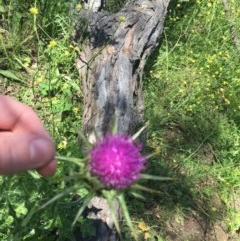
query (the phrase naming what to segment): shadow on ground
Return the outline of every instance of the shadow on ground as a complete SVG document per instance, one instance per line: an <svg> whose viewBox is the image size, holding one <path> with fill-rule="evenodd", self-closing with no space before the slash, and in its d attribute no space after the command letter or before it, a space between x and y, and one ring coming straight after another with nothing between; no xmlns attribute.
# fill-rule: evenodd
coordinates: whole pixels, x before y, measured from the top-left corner
<svg viewBox="0 0 240 241"><path fill-rule="evenodd" d="M164 237L166 241L235 241L239 240L238 232L228 233L227 226L224 217L227 211L226 207L219 194L218 185L217 181L206 171L211 169L216 161L214 151L211 144L211 135L207 134L214 130L213 136L218 135L217 122L214 127L210 125L205 127L200 122L199 124L202 131L198 136L194 137L193 130L177 123L172 122L166 123L161 126L153 124L152 128L159 133L157 140L150 140L150 145L147 151L155 151L157 144L155 143L160 143L160 153L149 160L148 172L153 175L169 177L175 178L175 180L162 182L154 181L142 182L143 185L153 189L160 190L160 194L146 194L146 201L140 202L130 197L128 201L131 207L131 211L133 216L139 217L139 212L144 214L144 220L151 220L150 223L158 226L156 236L156 241L158 236ZM154 123L162 123L156 116Z"/></svg>

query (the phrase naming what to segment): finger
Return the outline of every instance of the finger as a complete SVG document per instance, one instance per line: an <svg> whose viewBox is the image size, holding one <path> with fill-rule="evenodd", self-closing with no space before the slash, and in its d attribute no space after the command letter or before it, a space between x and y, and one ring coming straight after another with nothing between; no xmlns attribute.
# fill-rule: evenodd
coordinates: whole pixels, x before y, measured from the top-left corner
<svg viewBox="0 0 240 241"><path fill-rule="evenodd" d="M16 135L12 133L0 133L0 174L13 174L32 169L37 169L45 166L54 160L55 150L54 146L51 140L46 138L36 138L36 136L26 135Z"/></svg>
<svg viewBox="0 0 240 241"><path fill-rule="evenodd" d="M0 95L0 111L1 115L0 122L0 129L3 130L13 131L13 132L21 134L22 133L27 133L45 136L49 136L43 125L43 124L34 111L29 107L28 106L21 103L10 97L2 95Z"/></svg>
<svg viewBox="0 0 240 241"><path fill-rule="evenodd" d="M41 175L46 177L49 176L53 175L55 173L57 166L57 162L54 160L52 161L46 165L42 167L37 169L37 170Z"/></svg>

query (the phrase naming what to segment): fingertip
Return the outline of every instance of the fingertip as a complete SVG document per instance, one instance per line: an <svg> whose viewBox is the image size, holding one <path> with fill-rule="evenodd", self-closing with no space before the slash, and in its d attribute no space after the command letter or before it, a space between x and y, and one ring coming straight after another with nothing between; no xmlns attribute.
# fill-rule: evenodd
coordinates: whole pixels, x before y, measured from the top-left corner
<svg viewBox="0 0 240 241"><path fill-rule="evenodd" d="M32 141L30 149L30 154L32 162L36 163L41 164L40 166L36 168L40 175L45 176L45 177L53 175L55 172L57 167L57 163L55 159L54 160L55 152L55 147L51 139L37 139L33 141Z"/></svg>
<svg viewBox="0 0 240 241"><path fill-rule="evenodd" d="M46 177L51 176L55 173L57 168L57 164L56 160L54 160L44 166L37 169L37 172L43 176Z"/></svg>

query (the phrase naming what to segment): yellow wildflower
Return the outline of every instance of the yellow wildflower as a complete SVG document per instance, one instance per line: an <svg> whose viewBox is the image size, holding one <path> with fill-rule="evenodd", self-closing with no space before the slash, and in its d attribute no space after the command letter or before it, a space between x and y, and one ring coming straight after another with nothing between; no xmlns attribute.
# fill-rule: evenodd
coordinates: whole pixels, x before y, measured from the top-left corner
<svg viewBox="0 0 240 241"><path fill-rule="evenodd" d="M121 22L125 22L126 21L126 17L124 16L119 16L119 21Z"/></svg>
<svg viewBox="0 0 240 241"><path fill-rule="evenodd" d="M57 147L59 148L57 149L66 149L67 145L67 139L64 137L62 137L62 139L59 143Z"/></svg>
<svg viewBox="0 0 240 241"><path fill-rule="evenodd" d="M227 102L225 103L229 105L231 102L226 98L224 98L224 101Z"/></svg>
<svg viewBox="0 0 240 241"><path fill-rule="evenodd" d="M149 226L143 221L142 221L138 224L138 228L143 231L145 231L149 230Z"/></svg>
<svg viewBox="0 0 240 241"><path fill-rule="evenodd" d="M144 235L144 239L146 240L150 238L150 233L149 232L145 232Z"/></svg>
<svg viewBox="0 0 240 241"><path fill-rule="evenodd" d="M212 207L211 209L214 213L215 211L216 213L217 209L216 207Z"/></svg>
<svg viewBox="0 0 240 241"><path fill-rule="evenodd" d="M66 50L64 53L67 57L70 53L70 52Z"/></svg>
<svg viewBox="0 0 240 241"><path fill-rule="evenodd" d="M36 78L36 81L35 81L37 84L42 83L44 79L42 78L44 77L40 77Z"/></svg>
<svg viewBox="0 0 240 241"><path fill-rule="evenodd" d="M74 107L73 110L74 113L77 114L79 110L78 107Z"/></svg>
<svg viewBox="0 0 240 241"><path fill-rule="evenodd" d="M30 13L34 15L37 15L39 12L37 8L35 7L31 7L29 10Z"/></svg>
<svg viewBox="0 0 240 241"><path fill-rule="evenodd" d="M81 10L82 8L82 4L78 3L76 6L77 11L78 10Z"/></svg>
<svg viewBox="0 0 240 241"><path fill-rule="evenodd" d="M54 40L51 40L48 46L51 48L55 47L57 44L58 43Z"/></svg>

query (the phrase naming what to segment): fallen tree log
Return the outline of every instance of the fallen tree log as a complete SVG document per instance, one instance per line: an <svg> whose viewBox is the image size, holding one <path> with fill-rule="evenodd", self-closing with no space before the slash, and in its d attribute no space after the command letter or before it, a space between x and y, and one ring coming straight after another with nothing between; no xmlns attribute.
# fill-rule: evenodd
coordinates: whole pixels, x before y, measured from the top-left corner
<svg viewBox="0 0 240 241"><path fill-rule="evenodd" d="M147 60L150 55L158 46L160 37L162 33L167 10L170 0L129 0L120 11L114 14L105 11L95 12L83 9L79 12L79 18L76 23L73 35L73 42L79 49L79 53L77 59L77 68L81 77L84 96L83 121L83 132L91 142L95 141L95 131L101 136L105 134L109 129L114 118L118 119L118 132L123 133L133 134L137 127L143 125L143 118L144 104L142 83L144 68ZM98 230L99 236L89 240L118 240L117 235L113 235L114 231L113 222L109 214L109 209L105 199L96 197L92 199L88 206L89 212L87 216L97 220L101 220L105 225L106 230L102 230L103 225L99 225L100 230ZM116 212L119 217L122 216L118 205L116 202ZM96 212L91 212L91 208L100 211Z"/></svg>

